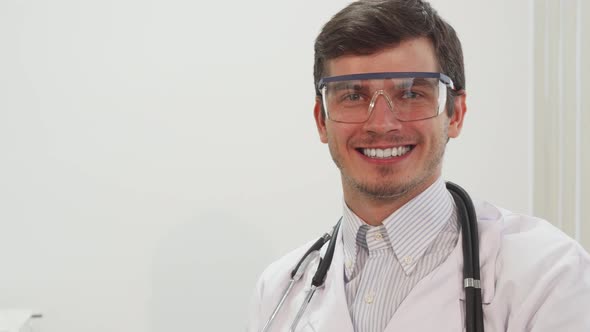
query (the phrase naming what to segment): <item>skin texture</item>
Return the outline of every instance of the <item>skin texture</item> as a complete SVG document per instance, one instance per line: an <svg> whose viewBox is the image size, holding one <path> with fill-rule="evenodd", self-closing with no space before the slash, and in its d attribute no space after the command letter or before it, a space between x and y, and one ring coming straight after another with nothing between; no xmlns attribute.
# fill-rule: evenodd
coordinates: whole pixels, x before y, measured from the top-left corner
<svg viewBox="0 0 590 332"><path fill-rule="evenodd" d="M341 172L344 199L349 208L369 225L379 225L385 218L433 184L441 174L443 156L448 139L458 137L462 127L464 115L466 111L465 94L461 93L454 101L455 113L450 119L445 111L436 117L420 121L402 122L396 119L382 96L378 98L370 117L366 122L358 124L338 123L323 117L321 110L321 100L317 97L314 109L314 115L321 142L329 145L331 156ZM327 61L327 76L377 72L438 72L439 68L432 44L428 38L417 38L404 41L393 47L383 49L370 55L346 55ZM382 160L374 160L363 155L358 149L363 148L385 148L412 145L412 150L404 156Z"/></svg>

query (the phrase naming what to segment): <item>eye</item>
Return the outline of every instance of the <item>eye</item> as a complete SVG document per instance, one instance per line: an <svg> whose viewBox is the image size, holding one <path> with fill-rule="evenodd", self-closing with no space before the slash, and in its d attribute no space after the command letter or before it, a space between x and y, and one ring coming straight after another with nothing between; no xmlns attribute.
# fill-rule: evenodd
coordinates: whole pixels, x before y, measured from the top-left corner
<svg viewBox="0 0 590 332"><path fill-rule="evenodd" d="M402 97L404 99L416 99L422 96L421 95L421 94L417 92L410 90L405 90L404 92L403 90Z"/></svg>
<svg viewBox="0 0 590 332"><path fill-rule="evenodd" d="M351 91L343 93L338 97L338 102L344 105L350 105L348 106L354 105L361 104L365 102L367 100L366 95L360 92L354 92Z"/></svg>
<svg viewBox="0 0 590 332"><path fill-rule="evenodd" d="M357 93L350 93L346 95L345 95L343 99L343 100L350 101L360 101L362 98L361 94Z"/></svg>

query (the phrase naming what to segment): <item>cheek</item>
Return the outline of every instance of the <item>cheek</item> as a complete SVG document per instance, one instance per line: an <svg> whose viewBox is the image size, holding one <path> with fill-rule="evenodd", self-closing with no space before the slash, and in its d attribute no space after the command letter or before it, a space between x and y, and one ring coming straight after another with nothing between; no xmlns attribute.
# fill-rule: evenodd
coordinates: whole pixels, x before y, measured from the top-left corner
<svg viewBox="0 0 590 332"><path fill-rule="evenodd" d="M437 122L433 122L428 125L417 126L412 129L417 138L419 143L424 144L427 150L431 151L445 145L448 137L446 123Z"/></svg>
<svg viewBox="0 0 590 332"><path fill-rule="evenodd" d="M441 125L440 127L434 128L429 138L432 151L438 153L437 151L444 150L448 141L449 137L448 132L449 127L445 124L446 125Z"/></svg>
<svg viewBox="0 0 590 332"><path fill-rule="evenodd" d="M328 142L329 148L333 158L342 159L349 159L356 152L353 146L355 131L350 128L344 128L340 126L335 126L328 129Z"/></svg>
<svg viewBox="0 0 590 332"><path fill-rule="evenodd" d="M336 152L340 155L344 153L344 151L343 151L346 147L346 139L340 134L342 133L331 133L328 137L328 144L332 152Z"/></svg>
<svg viewBox="0 0 590 332"><path fill-rule="evenodd" d="M352 134L346 127L340 124L336 124L332 123L326 126L327 130L327 138L330 144L334 144L340 146L345 146Z"/></svg>

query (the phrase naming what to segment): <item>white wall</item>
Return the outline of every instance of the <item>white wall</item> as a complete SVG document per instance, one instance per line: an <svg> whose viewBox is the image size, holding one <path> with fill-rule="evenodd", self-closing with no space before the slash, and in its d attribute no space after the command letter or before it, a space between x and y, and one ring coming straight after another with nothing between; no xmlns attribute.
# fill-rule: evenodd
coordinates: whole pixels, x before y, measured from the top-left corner
<svg viewBox="0 0 590 332"><path fill-rule="evenodd" d="M2 0L0 10L0 307L30 307L43 313L42 332L115 331L135 332L200 331L237 331L243 327L251 289L264 266L288 250L328 229L340 215L341 194L338 173L316 134L312 116L314 94L312 78L313 40L324 22L349 1L279 1L271 0L204 2L175 0L35 1ZM465 186L474 195L519 211L530 211L530 50L528 2L524 1L435 0L432 4L457 28L465 48L469 109L462 137L449 145L445 177Z"/></svg>
<svg viewBox="0 0 590 332"><path fill-rule="evenodd" d="M586 249L590 249L590 227L582 222L590 220L590 118L589 112L590 108L590 44L590 2L582 0L537 0L535 4L535 46L534 50L535 64L535 91L534 100L535 108L534 163L535 167L533 204L535 213L551 221L582 244Z"/></svg>

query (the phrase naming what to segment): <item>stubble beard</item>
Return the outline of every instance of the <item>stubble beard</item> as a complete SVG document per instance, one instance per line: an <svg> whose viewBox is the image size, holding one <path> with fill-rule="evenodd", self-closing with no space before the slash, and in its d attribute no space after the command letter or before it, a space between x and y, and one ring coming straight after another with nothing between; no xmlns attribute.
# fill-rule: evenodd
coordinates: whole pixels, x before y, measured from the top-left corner
<svg viewBox="0 0 590 332"><path fill-rule="evenodd" d="M350 176L341 168L341 173L343 181L349 186L363 196L373 201L386 202L398 200L414 193L416 189L422 187L433 175L437 171L444 154L443 149L436 158L430 159L425 168L419 173L417 177L411 178L399 178L392 181L380 181L376 179L372 181L365 181L356 179ZM395 175L393 171L385 166L378 167L378 177L384 179L388 178Z"/></svg>
<svg viewBox="0 0 590 332"><path fill-rule="evenodd" d="M378 181L381 179L386 179L396 173L387 166L378 166L378 177L372 181L365 179L358 179L351 176L349 174L333 153L332 158L336 165L340 170L343 183L368 199L378 202L386 202L398 200L414 193L417 188L423 187L426 182L432 178L435 173L439 171L443 159L448 137L448 133L446 126L442 136L435 147L430 152L434 154L426 162L422 169L418 170L417 176L406 180L399 178L389 182L385 181Z"/></svg>

